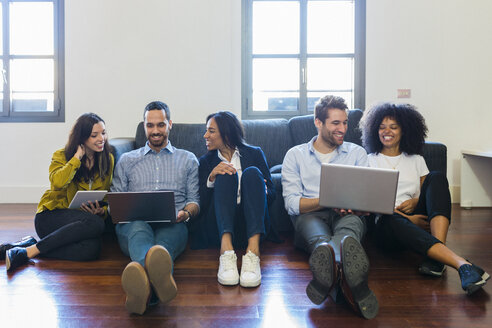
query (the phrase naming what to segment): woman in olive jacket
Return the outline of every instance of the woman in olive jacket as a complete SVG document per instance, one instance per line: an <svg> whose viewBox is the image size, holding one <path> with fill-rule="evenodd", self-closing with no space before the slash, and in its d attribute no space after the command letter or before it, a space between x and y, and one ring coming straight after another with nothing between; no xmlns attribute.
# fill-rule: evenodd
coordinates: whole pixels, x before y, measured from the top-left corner
<svg viewBox="0 0 492 328"><path fill-rule="evenodd" d="M98 201L83 203L79 209L68 209L69 205L78 190L109 190L111 183L114 165L114 159L106 144L107 138L105 123L99 116L93 113L87 113L79 116L72 129L68 141L65 147L54 152L49 170L50 189L45 192L40 201L35 218L35 228L38 235L41 239L37 242L33 237L25 238L17 243L0 245L0 251L6 260L6 270L10 271L26 263L32 258L40 254L46 257L68 260L80 261L93 260L99 257L101 246L101 236L105 227L105 220L108 215L106 206L101 206Z"/></svg>

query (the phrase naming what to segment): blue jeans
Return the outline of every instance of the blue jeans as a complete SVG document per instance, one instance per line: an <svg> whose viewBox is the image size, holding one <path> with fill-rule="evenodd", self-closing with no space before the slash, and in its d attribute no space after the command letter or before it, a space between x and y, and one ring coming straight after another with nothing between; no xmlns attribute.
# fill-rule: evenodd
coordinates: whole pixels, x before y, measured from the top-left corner
<svg viewBox="0 0 492 328"><path fill-rule="evenodd" d="M186 246L188 237L188 230L184 222L172 224L170 223L148 223L144 221L134 221L129 223L117 224L115 229L120 247L124 254L130 257L134 261L139 262L143 267L145 262L145 257L149 249L155 245L160 245L166 248L170 254L173 261L183 252Z"/></svg>
<svg viewBox="0 0 492 328"><path fill-rule="evenodd" d="M219 235L220 239L224 233L231 233L233 237L235 229L234 224L236 214L244 219L246 227L246 236L248 239L254 235L258 234L265 235L265 221L267 210L267 203L264 178L261 172L258 168L252 166L245 169L242 174L241 181L241 204L237 204L238 179L237 174L231 175L217 175L214 186L214 201L215 211Z"/></svg>

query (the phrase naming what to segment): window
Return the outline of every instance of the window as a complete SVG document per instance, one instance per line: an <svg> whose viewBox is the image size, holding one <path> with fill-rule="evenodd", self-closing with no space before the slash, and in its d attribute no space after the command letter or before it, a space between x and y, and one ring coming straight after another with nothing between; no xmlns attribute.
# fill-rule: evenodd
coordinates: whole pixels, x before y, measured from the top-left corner
<svg viewBox="0 0 492 328"><path fill-rule="evenodd" d="M242 93L242 113L244 118L287 117L312 113L316 101L323 95L332 94L344 97L349 108L364 108L365 69L365 0L243 0L243 29L242 74L243 78Z"/></svg>
<svg viewBox="0 0 492 328"><path fill-rule="evenodd" d="M0 13L1 27L0 38L0 51L1 57L0 70L2 74L3 86L0 90L0 122L49 122L64 121L64 8L63 0L1 0Z"/></svg>

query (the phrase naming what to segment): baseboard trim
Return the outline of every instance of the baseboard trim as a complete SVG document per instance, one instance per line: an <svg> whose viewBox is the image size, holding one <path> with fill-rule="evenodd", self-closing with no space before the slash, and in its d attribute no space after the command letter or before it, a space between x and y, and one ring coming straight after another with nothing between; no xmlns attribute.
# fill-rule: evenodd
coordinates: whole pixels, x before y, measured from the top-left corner
<svg viewBox="0 0 492 328"><path fill-rule="evenodd" d="M451 202L453 203L460 203L461 199L461 188L459 185L449 186L451 198Z"/></svg>

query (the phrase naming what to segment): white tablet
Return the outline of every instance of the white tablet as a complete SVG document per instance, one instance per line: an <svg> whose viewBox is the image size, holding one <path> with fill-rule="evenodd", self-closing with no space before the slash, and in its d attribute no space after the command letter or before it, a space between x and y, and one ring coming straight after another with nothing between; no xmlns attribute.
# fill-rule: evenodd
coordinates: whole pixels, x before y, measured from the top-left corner
<svg viewBox="0 0 492 328"><path fill-rule="evenodd" d="M87 202L90 201L94 203L96 201L102 201L106 194L107 194L107 190L91 190L87 191L77 191L69 206L69 209L79 209L82 204Z"/></svg>

